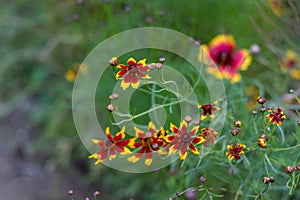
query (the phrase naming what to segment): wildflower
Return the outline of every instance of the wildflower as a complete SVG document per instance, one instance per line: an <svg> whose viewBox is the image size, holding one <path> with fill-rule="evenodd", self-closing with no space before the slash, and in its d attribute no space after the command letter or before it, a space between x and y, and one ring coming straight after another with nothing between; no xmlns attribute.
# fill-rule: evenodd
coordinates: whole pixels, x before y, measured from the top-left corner
<svg viewBox="0 0 300 200"><path fill-rule="evenodd" d="M136 149L140 148L140 150L134 155L128 158L128 161L134 163L138 161L143 155L144 153L145 155L146 160L145 161L145 165L150 166L152 163L152 152L156 152L161 153L160 148L166 146L167 142L164 140L165 132L165 131L162 127L160 130L156 130L156 128L153 122L151 120L148 124L148 130L149 131L145 132L141 130L134 126L136 138L130 140L132 141L130 145L130 147Z"/></svg>
<svg viewBox="0 0 300 200"><path fill-rule="evenodd" d="M207 114L212 118L214 118L214 116L213 112L215 112L221 109L218 107L216 107L216 105L218 102L216 101L212 104L208 104L198 105L198 109L199 108L203 110L203 112L201 116L201 120L204 120L206 118Z"/></svg>
<svg viewBox="0 0 300 200"><path fill-rule="evenodd" d="M267 116L272 124L276 123L278 127L279 126L280 126L282 122L286 117L284 113L282 112L281 108L277 107L276 110L278 111L273 110L269 110L270 114L267 115Z"/></svg>
<svg viewBox="0 0 300 200"><path fill-rule="evenodd" d="M198 130L200 126L194 126L189 132L188 130L188 126L187 121L183 120L180 125L180 128L177 128L174 124L170 123L170 127L171 131L176 135L170 135L165 137L168 143L169 141L171 145L168 152L173 153L177 151L178 150L179 151L180 159L183 160L186 158L189 149L190 150L195 154L200 154L196 147L194 146L202 143L206 140L201 136L197 135Z"/></svg>
<svg viewBox="0 0 300 200"><path fill-rule="evenodd" d="M120 64L116 67L122 70L116 74L116 80L120 79L119 78L124 76L124 78L121 83L121 86L123 90L125 90L131 85L132 88L136 89L139 87L140 83L138 77L146 79L150 79L151 77L143 73L146 72L149 70L149 69L147 65L146 64L146 59L141 60L138 62L133 58L129 58L127 61L127 65Z"/></svg>
<svg viewBox="0 0 300 200"><path fill-rule="evenodd" d="M286 53L285 57L281 60L280 65L281 70L284 72L288 72L292 78L297 79L295 80L300 80L300 61L295 51L291 50L288 50Z"/></svg>
<svg viewBox="0 0 300 200"><path fill-rule="evenodd" d="M119 153L122 155L125 155L131 153L127 146L130 145L130 140L123 140L125 137L125 127L124 127L114 136L111 135L109 126L107 127L105 131L107 137L107 141L103 141L95 139L91 140L96 144L97 144L100 149L98 152L93 154L89 156L89 158L93 158L98 160L95 162L95 166L96 165L102 162L109 156L109 160L116 158L116 154Z"/></svg>
<svg viewBox="0 0 300 200"><path fill-rule="evenodd" d="M246 70L251 62L252 58L249 54L249 52L247 49L243 49L235 51L235 41L232 35L221 34L212 39L209 45L201 45L204 51L200 50L198 57L198 61L203 61L202 54L205 53L204 60L207 59L210 66L207 69L208 73L213 74L216 78L223 79L228 79L231 83L235 83L241 81L241 76L238 70ZM217 64L217 67L213 66L211 60Z"/></svg>
<svg viewBox="0 0 300 200"><path fill-rule="evenodd" d="M228 160L230 160L231 161L234 157L237 161L238 160L240 159L240 155L244 154L244 151L243 151L246 147L246 145L242 144L237 144L237 146L236 146L233 144L230 145L229 146L228 144L227 149L230 151L226 152L227 157L228 155Z"/></svg>
<svg viewBox="0 0 300 200"><path fill-rule="evenodd" d="M257 141L258 146L262 148L265 148L267 144L267 143L266 139L262 138L259 138Z"/></svg>
<svg viewBox="0 0 300 200"><path fill-rule="evenodd" d="M242 126L242 122L239 120L235 120L234 122L234 126L238 128L241 128Z"/></svg>
<svg viewBox="0 0 300 200"><path fill-rule="evenodd" d="M202 128L200 136L202 136L205 140L203 144L203 145L207 147L210 144L214 144L216 143L215 139L218 135L218 132L216 132L212 129L208 128Z"/></svg>
<svg viewBox="0 0 300 200"><path fill-rule="evenodd" d="M290 166L287 166L285 169L286 173L292 173L294 170L294 168Z"/></svg>

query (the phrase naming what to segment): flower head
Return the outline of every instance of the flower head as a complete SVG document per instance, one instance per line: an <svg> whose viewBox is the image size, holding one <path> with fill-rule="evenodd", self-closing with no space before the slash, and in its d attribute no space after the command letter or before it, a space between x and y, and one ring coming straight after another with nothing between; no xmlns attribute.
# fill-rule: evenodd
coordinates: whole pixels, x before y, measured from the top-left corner
<svg viewBox="0 0 300 200"><path fill-rule="evenodd" d="M214 131L213 129L207 128L202 128L201 131L200 136L202 136L205 140L203 144L203 145L207 147L210 144L215 144L216 142L216 140L215 140L218 135L218 132Z"/></svg>
<svg viewBox="0 0 300 200"><path fill-rule="evenodd" d="M165 134L165 130L162 128L159 130L157 130L153 122L151 120L148 125L148 130L149 131L145 132L141 130L136 127L134 127L136 136L136 138L132 139L131 138L130 147L135 149L139 149L139 151L134 155L128 158L128 161L134 163L138 161L145 153L145 165L150 166L152 163L152 153L155 152L160 153L163 151L160 151L161 147L165 147L167 143L164 138Z"/></svg>
<svg viewBox="0 0 300 200"><path fill-rule="evenodd" d="M211 118L214 118L214 116L213 112L215 112L221 109L218 107L216 107L216 105L218 102L216 101L212 104L208 104L198 105L198 109L199 108L203 110L203 112L201 116L201 120L204 120L208 114Z"/></svg>
<svg viewBox="0 0 300 200"><path fill-rule="evenodd" d="M246 145L242 144L237 144L237 146L236 146L233 144L230 145L229 146L228 144L227 149L230 151L226 152L227 157L228 155L228 160L230 160L231 161L234 157L237 161L238 160L240 159L240 155L244 154L244 151L243 151L246 147Z"/></svg>
<svg viewBox="0 0 300 200"><path fill-rule="evenodd" d="M246 70L251 62L252 57L249 55L249 51L247 49L243 49L235 51L235 41L232 35L221 34L212 39L209 45L201 45L198 57L198 60L201 61L203 60L203 52L204 54L204 60L209 60L214 62L218 65L215 67L210 61L211 66L207 67L208 73L213 74L217 78L221 79L224 78L230 80L232 84L238 82L241 80L241 76L238 70Z"/></svg>
<svg viewBox="0 0 300 200"><path fill-rule="evenodd" d="M146 59L141 60L138 62L133 58L129 58L127 61L127 65L120 64L116 67L122 70L116 74L116 80L120 79L119 78L124 76L124 78L121 83L121 86L123 90L125 90L131 85L132 88L136 89L140 86L139 77L144 79L148 79L152 78L148 75L144 73L150 70L146 64Z"/></svg>
<svg viewBox="0 0 300 200"><path fill-rule="evenodd" d="M170 123L170 127L171 131L176 135L170 135L165 137L167 142L171 142L170 143L169 153L174 153L179 150L180 159L183 160L187 157L188 150L190 150L195 154L199 154L199 152L195 146L202 143L206 140L201 136L197 135L198 130L200 126L194 126L189 132L188 130L188 126L187 121L183 120L180 125L180 128L177 128L174 124Z"/></svg>
<svg viewBox="0 0 300 200"><path fill-rule="evenodd" d="M275 123L276 123L278 127L279 126L283 123L282 122L286 117L284 113L283 113L281 108L278 107L277 106L276 111L273 109L268 111L271 113L266 116L269 118L270 123L274 124Z"/></svg>
<svg viewBox="0 0 300 200"><path fill-rule="evenodd" d="M295 80L300 80L300 61L295 51L289 50L288 50L285 55L285 57L281 60L280 65L282 71L284 72L288 72L292 78L297 79Z"/></svg>
<svg viewBox="0 0 300 200"><path fill-rule="evenodd" d="M98 160L95 162L96 165L102 162L109 156L109 160L115 159L118 152L122 155L123 155L131 153L129 149L125 146L129 146L130 140L123 140L126 136L124 132L125 131L125 127L124 127L114 136L111 135L109 126L107 127L105 131L107 137L107 141L103 141L95 139L91 140L96 144L97 144L100 149L98 152L93 154L89 156L89 158L93 158Z"/></svg>

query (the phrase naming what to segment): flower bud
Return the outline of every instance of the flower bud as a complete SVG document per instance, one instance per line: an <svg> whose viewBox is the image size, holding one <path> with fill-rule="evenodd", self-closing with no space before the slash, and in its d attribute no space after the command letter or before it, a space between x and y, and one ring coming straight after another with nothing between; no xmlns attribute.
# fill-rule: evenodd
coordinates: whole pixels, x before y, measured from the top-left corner
<svg viewBox="0 0 300 200"><path fill-rule="evenodd" d="M270 178L268 177L263 177L263 183L268 184L270 182Z"/></svg>
<svg viewBox="0 0 300 200"><path fill-rule="evenodd" d="M291 94L295 93L294 92L294 90L293 89L289 89L288 93Z"/></svg>
<svg viewBox="0 0 300 200"><path fill-rule="evenodd" d="M297 164L295 168L296 171L300 171L300 164Z"/></svg>
<svg viewBox="0 0 300 200"><path fill-rule="evenodd" d="M285 170L287 174L288 173L292 173L294 170L294 168L290 166L287 166Z"/></svg>
<svg viewBox="0 0 300 200"><path fill-rule="evenodd" d="M112 95L114 99L118 99L119 98L119 94L116 93L112 94Z"/></svg>
<svg viewBox="0 0 300 200"><path fill-rule="evenodd" d="M252 44L249 50L249 51L252 55L256 55L260 53L260 46L256 44L253 44L253 46Z"/></svg>
<svg viewBox="0 0 300 200"><path fill-rule="evenodd" d="M258 146L262 148L265 148L267 144L267 143L266 139L261 138L260 137L257 141Z"/></svg>
<svg viewBox="0 0 300 200"><path fill-rule="evenodd" d="M231 132L232 135L234 136L238 135L239 131L239 129L232 129Z"/></svg>
<svg viewBox="0 0 300 200"><path fill-rule="evenodd" d="M242 122L240 120L236 120L235 122L234 120L234 126L240 128L242 127Z"/></svg>
<svg viewBox="0 0 300 200"><path fill-rule="evenodd" d="M270 181L271 183L275 182L275 178L274 177L270 177Z"/></svg>
<svg viewBox="0 0 300 200"><path fill-rule="evenodd" d="M160 63L156 63L155 65L157 69L161 69L163 65Z"/></svg>
<svg viewBox="0 0 300 200"><path fill-rule="evenodd" d="M192 121L192 117L190 116L185 116L184 120L189 123L190 122Z"/></svg>
<svg viewBox="0 0 300 200"><path fill-rule="evenodd" d="M109 60L109 64L113 66L116 66L118 63L118 58L117 57L113 57Z"/></svg>
<svg viewBox="0 0 300 200"><path fill-rule="evenodd" d="M94 195L94 197L100 196L100 192L99 191L95 191L93 195Z"/></svg>
<svg viewBox="0 0 300 200"><path fill-rule="evenodd" d="M262 113L266 111L266 107L262 106L260 109L260 113L261 111Z"/></svg>
<svg viewBox="0 0 300 200"><path fill-rule="evenodd" d="M116 109L115 108L112 104L110 104L107 106L107 110L111 112L112 112Z"/></svg>
<svg viewBox="0 0 300 200"><path fill-rule="evenodd" d="M252 113L254 115L256 115L258 112L255 110L253 110Z"/></svg>
<svg viewBox="0 0 300 200"><path fill-rule="evenodd" d="M68 193L68 195L72 196L74 193L74 191L73 190L69 190Z"/></svg>
<svg viewBox="0 0 300 200"><path fill-rule="evenodd" d="M259 136L261 137L260 138L267 140L267 136L263 134Z"/></svg>
<svg viewBox="0 0 300 200"><path fill-rule="evenodd" d="M158 60L162 63L165 62L166 59L163 57L162 57Z"/></svg>
<svg viewBox="0 0 300 200"><path fill-rule="evenodd" d="M114 98L113 95L110 95L109 98L111 100L115 99Z"/></svg>
<svg viewBox="0 0 300 200"><path fill-rule="evenodd" d="M201 176L199 180L200 180L200 182L204 183L206 180L207 179L203 176Z"/></svg>
<svg viewBox="0 0 300 200"><path fill-rule="evenodd" d="M266 99L262 97L259 96L257 99L257 102L260 104L264 104L266 101Z"/></svg>

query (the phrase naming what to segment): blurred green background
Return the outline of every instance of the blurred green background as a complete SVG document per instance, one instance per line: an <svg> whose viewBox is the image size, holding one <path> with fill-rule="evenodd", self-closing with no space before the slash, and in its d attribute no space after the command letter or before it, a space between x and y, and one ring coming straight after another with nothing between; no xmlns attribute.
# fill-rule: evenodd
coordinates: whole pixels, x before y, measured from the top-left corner
<svg viewBox="0 0 300 200"><path fill-rule="evenodd" d="M225 81L226 91L231 104L238 112L232 113L233 117L247 121L249 110L244 104L258 93L280 103L280 97L290 88L299 88L299 82L293 80L286 74L280 73L278 55L283 55L287 48L299 49L299 33L293 31L294 18L289 15L284 20L275 15L267 2L247 0L243 1L231 0L191 1L139 1L79 0L53 1L3 0L0 10L0 52L2 56L0 62L0 163L1 167L0 196L4 199L68 199L67 190L74 189L76 198L82 199L86 196L91 196L96 189L101 192L101 199L166 199L187 188L197 184L201 173L212 179L210 183L214 188L222 188L216 193L224 193L227 199L233 198L242 178L231 173L229 167L217 165L222 156L209 155L201 167L191 172L188 164L180 168L180 162L175 162L171 166L156 172L141 174L128 174L109 169L103 165L93 166L94 161L88 159L89 152L83 146L76 132L72 116L71 99L73 83L65 79L65 72L78 66L95 46L102 41L120 32L139 27L161 27L173 29L190 36L196 41L207 44L213 37L221 33L231 34L236 38L237 48L249 48L253 44L258 44L261 49L260 54L254 57L248 71L243 72L243 82L233 85ZM112 85L108 85L107 91L97 93L101 118L106 119L102 124L109 125L110 115L105 110L109 102L108 97ZM252 193L261 187L261 182L251 182L252 187L243 191ZM149 56L141 56L153 61L164 55L160 51ZM279 193L278 199L287 198L287 193L281 188ZM172 60L172 65L181 64L181 60ZM224 130L229 132L231 120ZM112 74L105 81L114 81ZM126 62L125 55L120 61ZM294 121L289 123L295 128ZM254 92L247 92L253 87ZM229 178L223 177L228 172ZM275 199L271 194L268 198Z"/></svg>

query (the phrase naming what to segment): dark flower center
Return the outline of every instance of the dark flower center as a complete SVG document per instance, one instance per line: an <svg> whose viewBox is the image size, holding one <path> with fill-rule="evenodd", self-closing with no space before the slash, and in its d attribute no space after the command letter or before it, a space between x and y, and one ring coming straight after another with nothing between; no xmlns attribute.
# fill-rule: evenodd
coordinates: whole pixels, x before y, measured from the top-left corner
<svg viewBox="0 0 300 200"><path fill-rule="evenodd" d="M129 72L134 74L135 73L138 71L138 67L135 63L134 65L129 65L128 68Z"/></svg>
<svg viewBox="0 0 300 200"><path fill-rule="evenodd" d="M289 60L287 64L287 67L290 69L295 67L296 63L296 61L294 60Z"/></svg>
<svg viewBox="0 0 300 200"><path fill-rule="evenodd" d="M190 142L191 138L191 136L187 133L183 133L181 137L181 140L186 143Z"/></svg>
<svg viewBox="0 0 300 200"><path fill-rule="evenodd" d="M107 140L105 143L106 148L112 148L114 146L115 142L113 141Z"/></svg>
<svg viewBox="0 0 300 200"><path fill-rule="evenodd" d="M216 60L217 64L224 65L229 65L232 61L231 54L229 52L223 51L222 52L218 52L220 53L218 54Z"/></svg>

